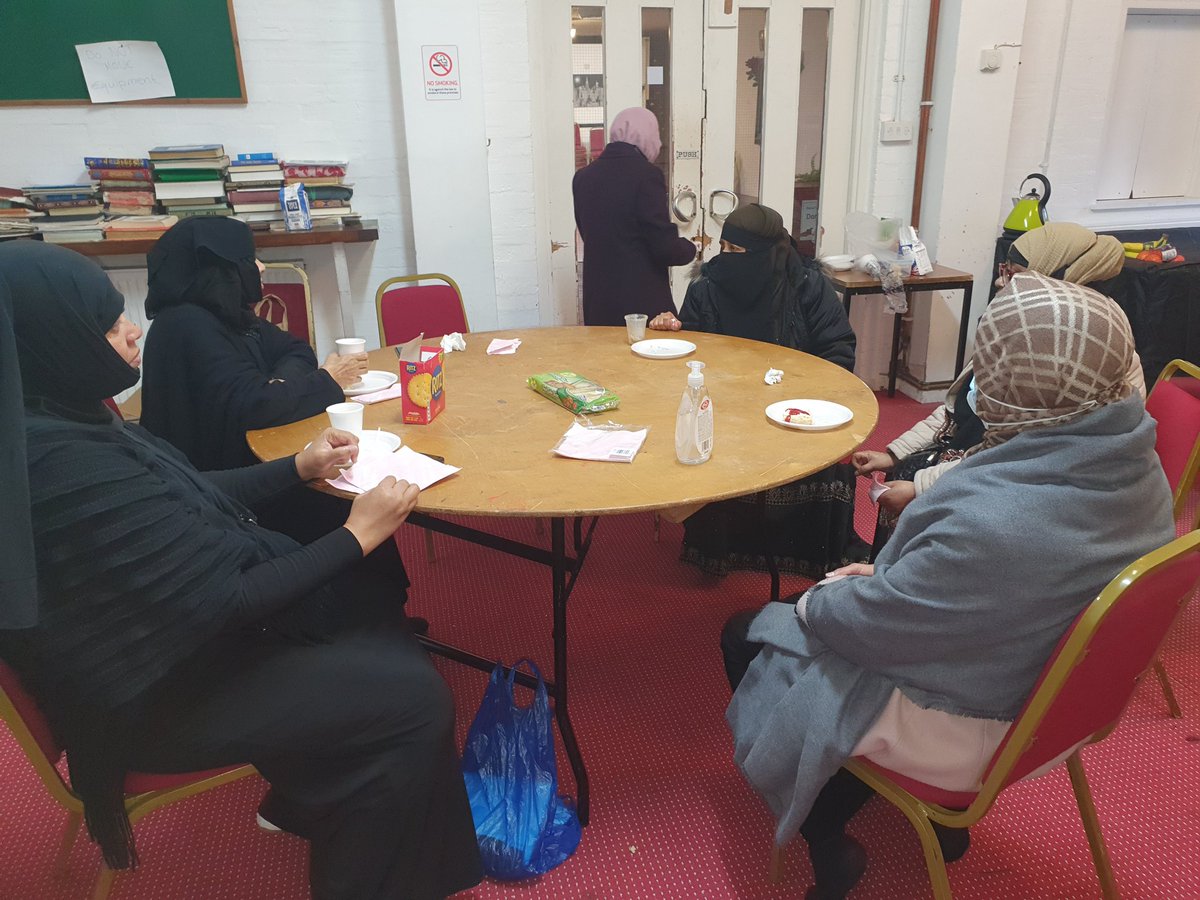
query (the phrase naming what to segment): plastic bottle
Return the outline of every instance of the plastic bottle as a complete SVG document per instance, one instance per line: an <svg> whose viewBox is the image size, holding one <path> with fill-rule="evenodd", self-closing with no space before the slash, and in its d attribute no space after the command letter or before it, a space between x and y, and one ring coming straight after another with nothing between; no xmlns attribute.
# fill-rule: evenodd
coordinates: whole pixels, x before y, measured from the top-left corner
<svg viewBox="0 0 1200 900"><path fill-rule="evenodd" d="M714 414L713 403L705 386L703 372L704 362L690 361L686 363L690 369L678 412L675 433L675 445L677 458L681 463L692 465L704 463L711 457L714 433Z"/></svg>

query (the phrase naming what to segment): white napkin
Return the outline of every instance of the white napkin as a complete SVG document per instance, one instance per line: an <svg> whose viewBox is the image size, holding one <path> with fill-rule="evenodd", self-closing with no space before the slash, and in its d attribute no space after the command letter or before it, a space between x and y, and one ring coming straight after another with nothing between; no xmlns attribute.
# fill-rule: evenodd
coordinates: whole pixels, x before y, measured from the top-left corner
<svg viewBox="0 0 1200 900"><path fill-rule="evenodd" d="M403 395L404 391L403 387L398 380L396 383L384 389L366 394L361 394L350 398L350 399L367 405L382 401L399 398Z"/></svg>
<svg viewBox="0 0 1200 900"><path fill-rule="evenodd" d="M488 355L506 355L515 354L521 343L521 339L493 339L490 343L486 351Z"/></svg>
<svg viewBox="0 0 1200 900"><path fill-rule="evenodd" d="M780 383L784 374L782 370L771 368L768 369L764 377L764 383L768 385L775 385Z"/></svg>
<svg viewBox="0 0 1200 900"><path fill-rule="evenodd" d="M631 430L613 430L597 428L587 428L574 422L552 451L558 455L570 458L597 461L631 462L646 438L647 429Z"/></svg>
<svg viewBox="0 0 1200 900"><path fill-rule="evenodd" d="M440 344L444 353L449 353L455 351L466 351L466 344L462 334L457 332L453 332L442 337Z"/></svg>
<svg viewBox="0 0 1200 900"><path fill-rule="evenodd" d="M415 484L423 490L443 479L461 470L457 467L449 466L414 451L407 446L403 446L393 453L370 450L361 451L354 465L344 470L335 478L326 480L332 486L351 493L363 493L373 488L389 475Z"/></svg>

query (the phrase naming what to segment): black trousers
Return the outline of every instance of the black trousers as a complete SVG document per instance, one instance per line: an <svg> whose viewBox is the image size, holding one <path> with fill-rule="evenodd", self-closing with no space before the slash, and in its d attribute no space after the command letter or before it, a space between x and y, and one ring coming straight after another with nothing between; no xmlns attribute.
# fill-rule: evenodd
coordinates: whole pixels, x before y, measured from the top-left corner
<svg viewBox="0 0 1200 900"><path fill-rule="evenodd" d="M849 821L874 793L873 789L844 769L840 769L820 791L813 806L799 831L810 846L842 835ZM734 614L725 624L721 637L721 647L726 673L732 690L736 690L750 665L764 645L748 640L749 626L760 610L754 609ZM799 594L779 602L794 606Z"/></svg>
<svg viewBox="0 0 1200 900"><path fill-rule="evenodd" d="M347 597L347 603L358 604L329 643L300 645L270 631L230 635L217 639L175 673L135 724L137 749L129 767L150 772L190 771L251 762L271 785L272 800L285 806L303 826L279 822L310 840L310 883L314 900L372 900L443 897L476 884L482 876L474 828L454 744L454 707L450 691L415 638L407 630L393 598Z"/></svg>

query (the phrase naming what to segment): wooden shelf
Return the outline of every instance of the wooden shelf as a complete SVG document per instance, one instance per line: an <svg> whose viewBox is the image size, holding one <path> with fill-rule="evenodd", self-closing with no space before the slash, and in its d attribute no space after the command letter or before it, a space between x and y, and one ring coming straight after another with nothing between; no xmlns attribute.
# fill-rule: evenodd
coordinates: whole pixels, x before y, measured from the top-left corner
<svg viewBox="0 0 1200 900"><path fill-rule="evenodd" d="M261 248L322 245L341 243L373 242L378 240L378 228L345 228L300 232L254 232L255 246ZM146 255L154 245L156 240L127 240L114 239L98 241L59 244L87 256Z"/></svg>

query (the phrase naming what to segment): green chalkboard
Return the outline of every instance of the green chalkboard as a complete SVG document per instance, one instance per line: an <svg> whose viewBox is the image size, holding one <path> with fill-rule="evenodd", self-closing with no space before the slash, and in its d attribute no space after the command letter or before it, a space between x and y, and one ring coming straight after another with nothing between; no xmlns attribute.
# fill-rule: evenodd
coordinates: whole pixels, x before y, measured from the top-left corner
<svg viewBox="0 0 1200 900"><path fill-rule="evenodd" d="M75 45L106 41L135 40L157 41L162 50L175 88L176 98L134 102L151 103L203 102L240 104L246 100L232 0L117 0L105 3L94 0L0 0L0 105L90 103Z"/></svg>

